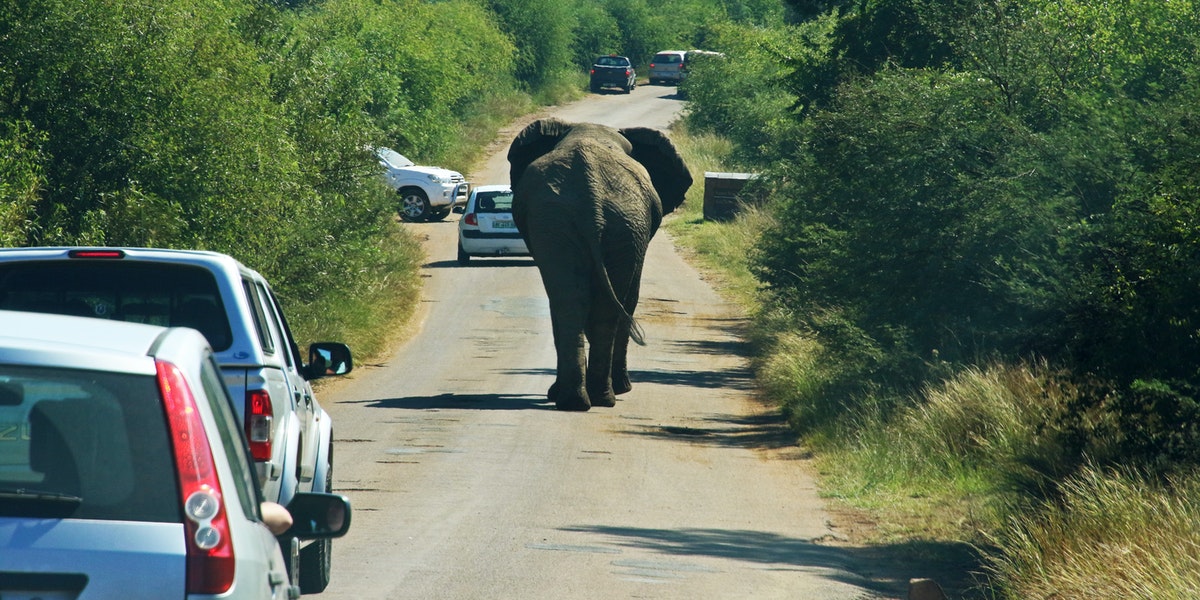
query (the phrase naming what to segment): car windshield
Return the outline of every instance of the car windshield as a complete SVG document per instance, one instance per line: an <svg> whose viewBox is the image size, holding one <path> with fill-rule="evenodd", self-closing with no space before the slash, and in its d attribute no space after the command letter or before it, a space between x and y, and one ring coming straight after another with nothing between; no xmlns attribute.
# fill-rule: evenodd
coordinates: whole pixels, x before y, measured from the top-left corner
<svg viewBox="0 0 1200 600"><path fill-rule="evenodd" d="M628 60L623 58L617 57L605 56L597 59L596 64L602 66L628 66Z"/></svg>
<svg viewBox="0 0 1200 600"><path fill-rule="evenodd" d="M215 351L225 350L232 345L232 334L215 279L206 269L184 265L120 261L67 260L0 263L0 309L73 315L167 326L186 326L202 331Z"/></svg>
<svg viewBox="0 0 1200 600"><path fill-rule="evenodd" d="M402 168L412 166L415 164L405 156L389 148L380 148L377 153L381 160L385 162L389 165L395 168Z"/></svg>
<svg viewBox="0 0 1200 600"><path fill-rule="evenodd" d="M513 197L512 191L504 191L486 192L478 192L476 210L477 213L506 213L511 212Z"/></svg>
<svg viewBox="0 0 1200 600"><path fill-rule="evenodd" d="M71 369L18 367L0 364L0 517L48 517L153 522L181 522L174 465L165 417L154 376L106 373Z"/></svg>
<svg viewBox="0 0 1200 600"><path fill-rule="evenodd" d="M681 62L681 56L677 54L659 54L654 57L653 62L658 63L676 63Z"/></svg>

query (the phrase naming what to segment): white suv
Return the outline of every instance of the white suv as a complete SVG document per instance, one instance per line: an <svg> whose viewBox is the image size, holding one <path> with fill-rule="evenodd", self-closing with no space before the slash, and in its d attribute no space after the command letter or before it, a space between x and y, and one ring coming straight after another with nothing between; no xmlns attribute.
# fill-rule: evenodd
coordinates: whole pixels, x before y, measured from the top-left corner
<svg viewBox="0 0 1200 600"><path fill-rule="evenodd" d="M102 598L143 599L217 597L233 600L276 600L299 596L264 508L241 427L206 340L197 331L57 315L0 311L0 597L33 599ZM295 525L279 538L291 548L291 538L329 538L345 534L351 520L349 501L336 495L297 493L288 509Z"/></svg>
<svg viewBox="0 0 1200 600"><path fill-rule="evenodd" d="M333 477L332 420L316 401L309 379L348 373L353 367L350 349L341 343L326 342L310 345L308 363L303 360L274 292L262 276L231 257L213 252L155 249L77 247L73 248L0 248L0 309L64 314L168 326L184 326L199 330L209 340L245 432L265 499L287 505L297 492L331 492ZM330 578L331 539L321 539L299 549L299 584L306 594L324 590Z"/></svg>
<svg viewBox="0 0 1200 600"><path fill-rule="evenodd" d="M465 205L468 185L461 173L440 167L418 166L406 157L388 148L378 148L376 153L383 168L386 182L397 191L400 197L399 215L403 220L411 222L430 221L439 221L448 216L454 207Z"/></svg>

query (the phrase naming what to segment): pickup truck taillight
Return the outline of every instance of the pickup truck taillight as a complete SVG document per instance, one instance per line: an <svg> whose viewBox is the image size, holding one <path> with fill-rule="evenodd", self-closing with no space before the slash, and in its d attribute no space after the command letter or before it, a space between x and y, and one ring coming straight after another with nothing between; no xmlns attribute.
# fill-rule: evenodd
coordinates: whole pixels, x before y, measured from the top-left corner
<svg viewBox="0 0 1200 600"><path fill-rule="evenodd" d="M186 594L223 594L232 587L235 575L235 558L222 490L208 437L193 394L178 367L168 362L158 361L156 365L158 382L167 416L180 488L186 536Z"/></svg>
<svg viewBox="0 0 1200 600"><path fill-rule="evenodd" d="M246 392L245 431L249 447L254 460L259 461L267 461L271 459L273 430L272 426L273 410L269 393L265 390L251 390Z"/></svg>

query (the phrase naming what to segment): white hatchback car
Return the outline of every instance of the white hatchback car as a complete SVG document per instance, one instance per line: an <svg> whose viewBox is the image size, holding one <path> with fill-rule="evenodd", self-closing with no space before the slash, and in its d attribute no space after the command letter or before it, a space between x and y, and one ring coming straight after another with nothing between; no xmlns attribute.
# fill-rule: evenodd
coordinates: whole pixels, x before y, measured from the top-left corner
<svg viewBox="0 0 1200 600"><path fill-rule="evenodd" d="M529 256L528 247L517 229L511 212L513 195L510 185L491 184L474 187L470 194L459 225L457 261L461 265L468 265L472 257L483 256Z"/></svg>
<svg viewBox="0 0 1200 600"><path fill-rule="evenodd" d="M221 373L205 337L195 330L49 314L0 311L0 597L7 599L147 599L213 597L264 600L299 596L278 541L264 522L262 500L251 455ZM297 493L288 507L296 524L278 540L329 538L344 535L350 523L349 500L332 494Z"/></svg>

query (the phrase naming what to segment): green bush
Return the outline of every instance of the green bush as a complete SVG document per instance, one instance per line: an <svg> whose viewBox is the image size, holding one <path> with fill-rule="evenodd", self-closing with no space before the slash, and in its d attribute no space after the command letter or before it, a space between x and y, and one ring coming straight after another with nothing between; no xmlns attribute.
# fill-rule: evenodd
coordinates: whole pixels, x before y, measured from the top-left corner
<svg viewBox="0 0 1200 600"><path fill-rule="evenodd" d="M8 123L0 122L0 246L23 246L31 234L32 224L39 195L45 179L37 157L38 136L26 122Z"/></svg>

